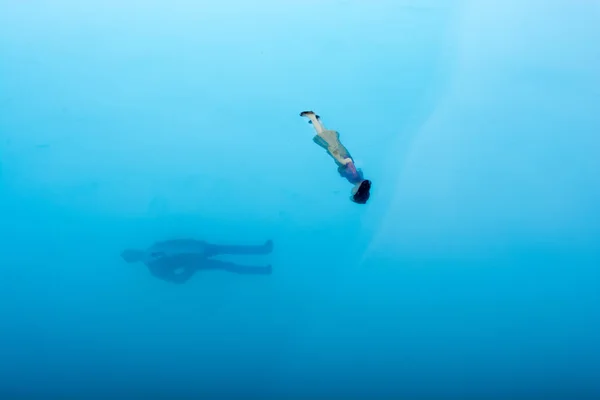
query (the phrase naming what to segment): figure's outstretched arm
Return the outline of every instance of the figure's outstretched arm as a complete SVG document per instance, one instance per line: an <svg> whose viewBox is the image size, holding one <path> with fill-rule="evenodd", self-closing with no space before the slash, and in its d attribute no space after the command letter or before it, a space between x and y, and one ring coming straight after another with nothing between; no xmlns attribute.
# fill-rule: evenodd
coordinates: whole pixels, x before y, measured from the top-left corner
<svg viewBox="0 0 600 400"><path fill-rule="evenodd" d="M331 155L336 161L338 164L344 167L351 163L352 163L352 159L348 157L344 157L339 149L330 147L328 150Z"/></svg>

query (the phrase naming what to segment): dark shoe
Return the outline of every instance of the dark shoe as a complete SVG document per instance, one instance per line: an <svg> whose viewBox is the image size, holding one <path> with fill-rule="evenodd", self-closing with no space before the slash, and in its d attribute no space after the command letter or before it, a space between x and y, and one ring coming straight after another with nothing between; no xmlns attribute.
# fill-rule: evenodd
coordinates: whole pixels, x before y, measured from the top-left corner
<svg viewBox="0 0 600 400"><path fill-rule="evenodd" d="M304 111L300 113L301 118L302 117L305 117L311 114L314 114L317 119L320 120L320 116L315 114L313 111ZM312 121L310 121L308 122L312 124Z"/></svg>

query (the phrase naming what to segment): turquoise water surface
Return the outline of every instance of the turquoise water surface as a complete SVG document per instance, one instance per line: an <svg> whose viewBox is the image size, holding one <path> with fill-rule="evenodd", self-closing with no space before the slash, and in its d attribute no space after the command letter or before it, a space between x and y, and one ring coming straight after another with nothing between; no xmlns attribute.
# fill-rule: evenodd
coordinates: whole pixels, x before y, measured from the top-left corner
<svg viewBox="0 0 600 400"><path fill-rule="evenodd" d="M146 1L0 0L0 398L165 398L323 398L368 399L599 398L600 387L600 3L592 1L358 0ZM273 264L271 276L249 276L202 270L183 286L155 279L142 264L126 264L119 255L126 248L146 248L156 241L191 237L219 244L260 244L272 238L275 248L270 256L234 258L242 263ZM298 113L309 108L320 114L327 127L335 129L374 186L368 205L353 204L348 198L351 186L338 175L334 162L312 142L313 130Z"/></svg>

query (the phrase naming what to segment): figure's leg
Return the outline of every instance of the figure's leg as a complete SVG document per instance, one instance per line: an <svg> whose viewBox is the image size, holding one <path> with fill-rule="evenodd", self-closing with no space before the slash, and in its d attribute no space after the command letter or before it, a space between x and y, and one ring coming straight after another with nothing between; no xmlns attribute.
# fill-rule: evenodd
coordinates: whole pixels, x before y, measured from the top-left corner
<svg viewBox="0 0 600 400"><path fill-rule="evenodd" d="M239 265L234 263L215 260L206 260L199 269L205 269L222 270L238 274L261 275L268 275L272 273L272 269L271 265L265 266L247 266Z"/></svg>
<svg viewBox="0 0 600 400"><path fill-rule="evenodd" d="M300 116L309 118L310 122L314 127L318 135L322 133L326 130L320 119L320 117L313 112L311 111L305 111L300 114Z"/></svg>
<svg viewBox="0 0 600 400"><path fill-rule="evenodd" d="M206 256L209 257L221 254L242 255L260 255L267 254L271 253L273 248L273 244L272 240L267 240L263 245L255 246L222 245L206 244Z"/></svg>

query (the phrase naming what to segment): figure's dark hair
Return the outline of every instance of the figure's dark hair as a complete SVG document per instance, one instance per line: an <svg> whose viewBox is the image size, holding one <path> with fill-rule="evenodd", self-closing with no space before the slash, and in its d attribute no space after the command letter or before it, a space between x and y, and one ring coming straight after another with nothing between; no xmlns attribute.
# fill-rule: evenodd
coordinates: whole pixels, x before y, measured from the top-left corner
<svg viewBox="0 0 600 400"><path fill-rule="evenodd" d="M367 180L366 180L362 182L357 191L353 196L353 201L359 204L365 204L369 200L370 196L371 181Z"/></svg>

